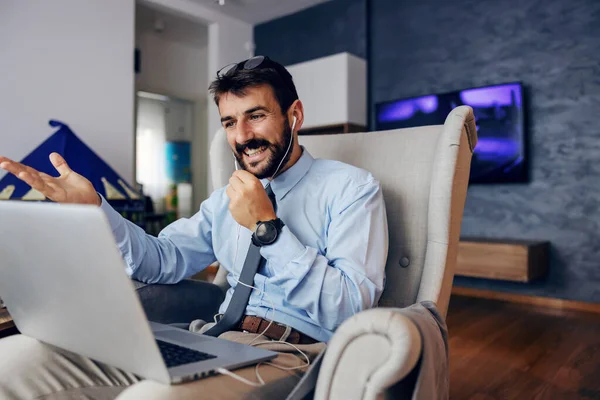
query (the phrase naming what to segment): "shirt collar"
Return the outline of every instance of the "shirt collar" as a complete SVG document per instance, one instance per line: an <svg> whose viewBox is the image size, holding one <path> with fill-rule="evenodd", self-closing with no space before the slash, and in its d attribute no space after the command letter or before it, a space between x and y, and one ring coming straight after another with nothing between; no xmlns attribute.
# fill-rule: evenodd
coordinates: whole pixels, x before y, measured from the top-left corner
<svg viewBox="0 0 600 400"><path fill-rule="evenodd" d="M271 182L271 187L278 201L284 198L287 193L304 177L309 170L314 160L314 159L306 149L301 146L303 151L301 156L294 165L276 177ZM268 178L261 179L262 184L266 187L269 182Z"/></svg>

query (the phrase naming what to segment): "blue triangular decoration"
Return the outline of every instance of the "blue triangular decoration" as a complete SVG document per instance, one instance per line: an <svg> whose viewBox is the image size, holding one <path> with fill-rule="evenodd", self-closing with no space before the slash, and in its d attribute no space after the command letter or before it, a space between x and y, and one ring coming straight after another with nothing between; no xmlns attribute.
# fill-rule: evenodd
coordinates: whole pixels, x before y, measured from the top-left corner
<svg viewBox="0 0 600 400"><path fill-rule="evenodd" d="M129 200L131 195L120 185L119 180L133 192L137 192L123 179L100 157L72 132L68 125L56 120L52 120L48 123L53 127L58 127L57 131L22 160L21 163L52 176L58 176L57 172L52 165L48 156L53 152L60 154L73 170L90 180L97 192L101 194L106 198L107 194L101 178L104 178ZM0 181L0 192L10 185L14 185L15 189L10 199L15 200L21 199L32 187L8 172Z"/></svg>

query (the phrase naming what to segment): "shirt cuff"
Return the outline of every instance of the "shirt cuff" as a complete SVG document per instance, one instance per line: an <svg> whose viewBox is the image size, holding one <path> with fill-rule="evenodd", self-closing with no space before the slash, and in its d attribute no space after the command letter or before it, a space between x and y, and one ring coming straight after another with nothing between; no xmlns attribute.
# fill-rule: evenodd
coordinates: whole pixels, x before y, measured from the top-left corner
<svg viewBox="0 0 600 400"><path fill-rule="evenodd" d="M285 266L295 259L299 258L307 249L295 236L289 229L287 226L284 226L276 242L270 245L261 246L260 252L263 257L278 266Z"/></svg>
<svg viewBox="0 0 600 400"><path fill-rule="evenodd" d="M105 214L107 218L113 232L119 227L122 222L122 216L115 210L112 207L101 194L98 193L102 201L100 207Z"/></svg>

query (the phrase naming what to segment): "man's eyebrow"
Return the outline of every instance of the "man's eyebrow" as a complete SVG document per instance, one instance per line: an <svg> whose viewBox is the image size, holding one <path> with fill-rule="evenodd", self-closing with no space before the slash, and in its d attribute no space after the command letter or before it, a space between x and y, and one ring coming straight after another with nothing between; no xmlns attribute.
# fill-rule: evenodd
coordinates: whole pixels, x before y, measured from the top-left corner
<svg viewBox="0 0 600 400"><path fill-rule="evenodd" d="M264 106L258 106L254 107L245 111L245 115L253 113L257 111L270 111Z"/></svg>
<svg viewBox="0 0 600 400"><path fill-rule="evenodd" d="M257 111L264 111L269 112L269 110L267 107L263 106L256 106L245 111L244 114L248 115L253 113ZM221 123L226 122L224 121L229 121L235 119L231 116L225 116L221 118Z"/></svg>

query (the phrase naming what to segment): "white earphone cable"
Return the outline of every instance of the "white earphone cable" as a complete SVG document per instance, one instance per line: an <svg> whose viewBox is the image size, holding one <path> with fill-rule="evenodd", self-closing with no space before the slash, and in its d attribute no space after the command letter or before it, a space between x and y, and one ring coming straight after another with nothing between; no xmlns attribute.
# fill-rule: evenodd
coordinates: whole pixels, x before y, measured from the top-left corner
<svg viewBox="0 0 600 400"><path fill-rule="evenodd" d="M272 313L271 319L266 328L251 341L247 345L257 345L280 343L291 346L306 359L306 364L295 367L283 367L270 362L264 363L282 370L293 370L305 368L311 365L309 357L301 350L296 346L288 342L280 340L264 341L254 343L257 339L265 334L272 325L275 319L276 309L273 301L269 294L251 285L246 284L234 278L237 283L253 289L265 294L271 303ZM257 387L265 385L265 382L258 372L259 368L262 363L258 363L255 368L255 373L259 383L252 382L230 371L223 368L216 369L217 372L231 377L250 386ZM296 121L295 115L291 130L291 138L287 149L271 179L275 177L292 146L293 141L293 137ZM237 228L235 252L234 253L233 267L235 267L237 260L238 246L241 226L238 224ZM237 172L238 164L234 153L234 165Z"/></svg>
<svg viewBox="0 0 600 400"><path fill-rule="evenodd" d="M269 362L264 363L282 370L294 370L309 367L311 364L310 358L305 353L292 343L280 340L254 342L266 333L273 323L275 318L276 310L274 303L270 295L266 292L251 285L248 285L235 278L234 279L237 283L253 289L265 294L271 303L272 312L272 316L266 328L251 341L247 344L257 346L265 344L281 343L292 347L306 359L306 364L295 367L285 367ZM216 371L222 374L230 376L242 382L255 387L264 385L265 383L259 373L259 368L262 363L258 363L255 368L255 373L259 383L252 382L228 370L221 368L217 369ZM235 266L237 259L238 246L240 230L241 226L238 225L236 239L236 244L233 265Z"/></svg>
<svg viewBox="0 0 600 400"><path fill-rule="evenodd" d="M217 367L216 372L220 373L220 374L229 376L248 385L255 387L259 387L264 385L264 382L261 377L261 382L259 383L252 382L243 377L223 368L218 368Z"/></svg>

